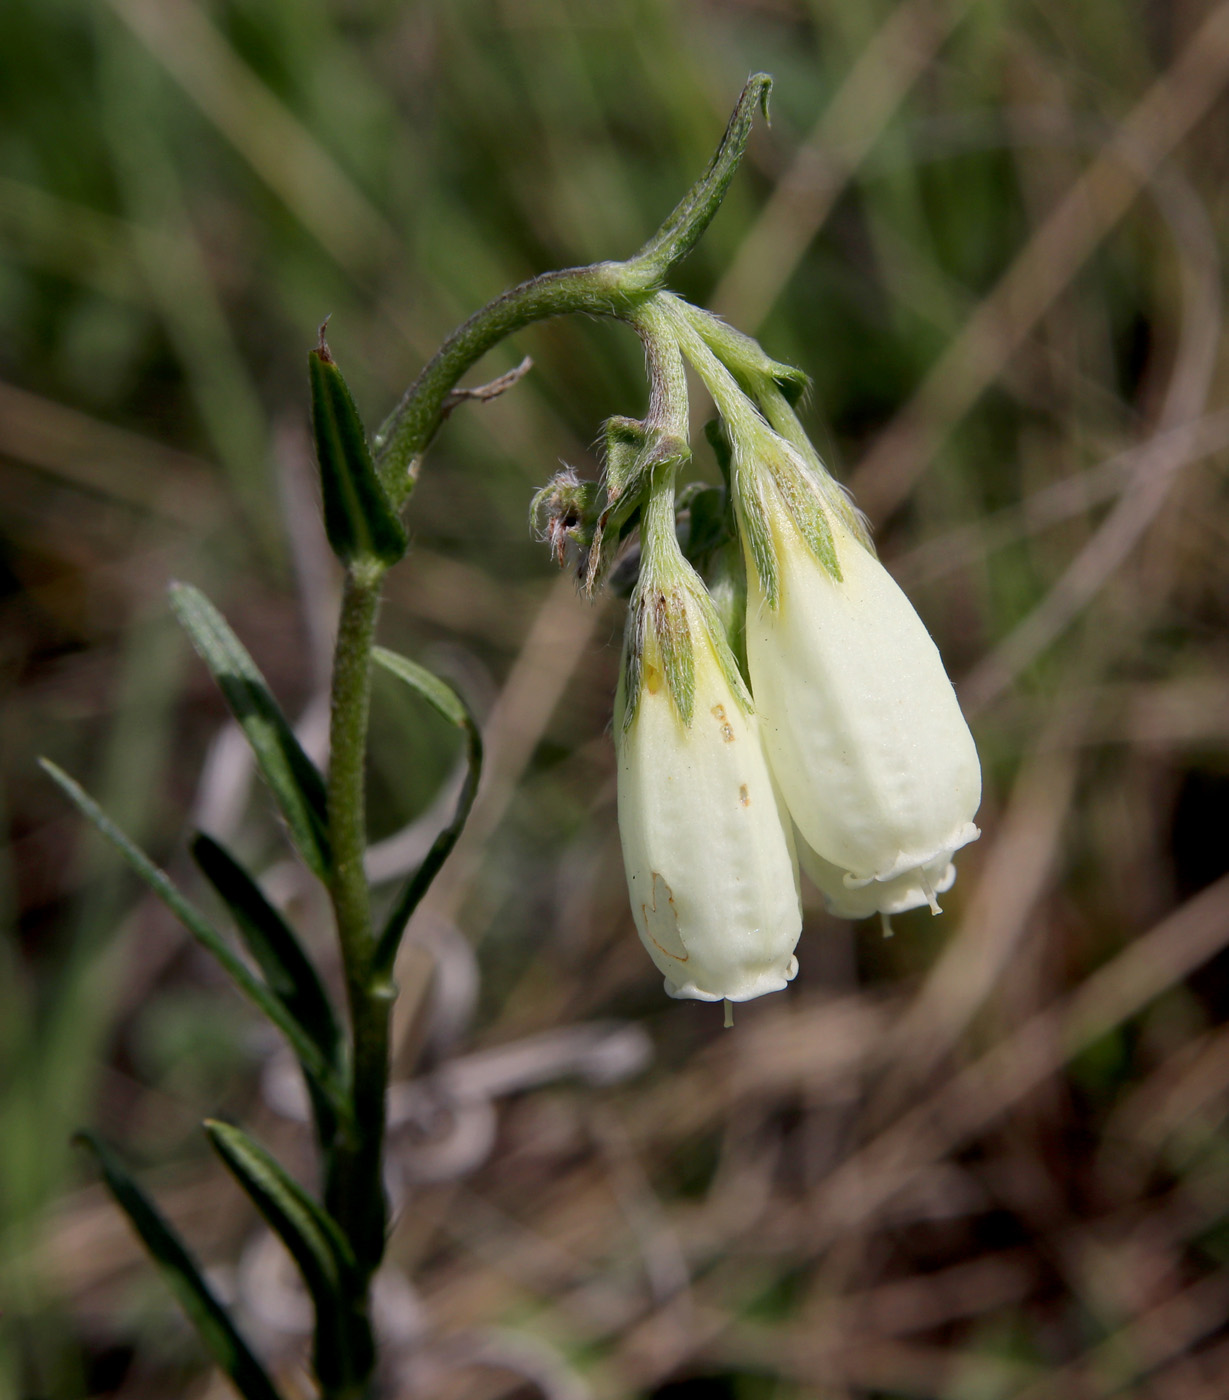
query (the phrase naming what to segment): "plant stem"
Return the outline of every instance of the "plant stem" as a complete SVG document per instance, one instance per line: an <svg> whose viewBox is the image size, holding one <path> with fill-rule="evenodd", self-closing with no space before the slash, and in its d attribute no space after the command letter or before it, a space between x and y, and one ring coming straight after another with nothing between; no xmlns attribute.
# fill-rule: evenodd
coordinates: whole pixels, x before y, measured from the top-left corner
<svg viewBox="0 0 1229 1400"><path fill-rule="evenodd" d="M533 322L562 314L581 313L633 318L634 310L664 284L668 271L692 249L717 212L741 160L757 109L766 114L771 78L759 72L748 79L711 163L648 242L630 259L553 272L527 281L496 298L452 333L422 371L376 434L373 444L381 480L395 507L402 507L414 489L421 456L445 416L447 396L464 373L498 341Z"/></svg>
<svg viewBox="0 0 1229 1400"><path fill-rule="evenodd" d="M355 1128L351 1136L339 1143L326 1189L326 1204L350 1239L365 1276L371 1274L382 1255L385 1213L380 1164L384 1133L391 985L385 978L373 984L370 968L374 945L369 892L363 864L366 845L365 764L371 685L371 660L384 568L371 565L350 570L345 579L334 662L331 702L328 807L333 864L330 887L344 967L353 1039L352 1087Z"/></svg>
<svg viewBox="0 0 1229 1400"><path fill-rule="evenodd" d="M544 274L509 290L478 311L452 333L422 370L375 436L373 444L381 480L396 507L404 505L416 483L421 456L445 417L447 397L463 374L500 340L536 321L571 313L626 316L639 298L652 292L656 271L639 269L631 263L606 262Z"/></svg>

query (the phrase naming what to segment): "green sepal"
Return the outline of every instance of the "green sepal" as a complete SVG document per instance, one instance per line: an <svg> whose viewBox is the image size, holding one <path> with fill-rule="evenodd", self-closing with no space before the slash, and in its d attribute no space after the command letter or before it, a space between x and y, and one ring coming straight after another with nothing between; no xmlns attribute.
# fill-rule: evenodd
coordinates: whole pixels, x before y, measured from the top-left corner
<svg viewBox="0 0 1229 1400"><path fill-rule="evenodd" d="M609 503L617 502L630 490L638 493L645 483L651 467L647 452L650 436L643 421L612 415L603 426L603 446L604 478Z"/></svg>
<svg viewBox="0 0 1229 1400"><path fill-rule="evenodd" d="M198 1265L175 1230L129 1174L113 1151L93 1134L81 1132L73 1140L88 1149L97 1161L107 1188L157 1264L213 1358L245 1400L283 1400L268 1375L205 1280Z"/></svg>
<svg viewBox="0 0 1229 1400"><path fill-rule="evenodd" d="M692 601L725 680L744 712L751 713L753 709L752 696L741 669L729 632L712 596L697 576L691 589ZM745 625L745 584L743 618Z"/></svg>
<svg viewBox="0 0 1229 1400"><path fill-rule="evenodd" d="M709 645L727 684L745 713L752 712L753 700L723 619L698 574L683 561L673 583L656 587L642 579L629 608L616 704L616 724L628 729L635 717L645 677L645 656L651 646L681 723L689 727L695 714L695 647Z"/></svg>
<svg viewBox="0 0 1229 1400"><path fill-rule="evenodd" d="M236 1126L208 1119L203 1125L215 1150L265 1220L289 1251L313 1300L316 1317L312 1362L317 1376L326 1390L360 1381L369 1375L374 1359L374 1340L364 1312L365 1285L349 1244L336 1221L281 1166L271 1154Z"/></svg>
<svg viewBox="0 0 1229 1400"><path fill-rule="evenodd" d="M360 418L341 373L321 334L320 346L309 353L312 418L320 477L324 520L327 537L336 555L348 567L372 563L388 567L404 557L409 539L379 480Z"/></svg>
<svg viewBox="0 0 1229 1400"><path fill-rule="evenodd" d="M745 393L758 403L773 390L779 392L791 408L797 405L810 387L810 377L797 367L775 360L767 354L757 340L729 325L710 312L675 299L686 311L694 327L711 351L731 372Z"/></svg>
<svg viewBox="0 0 1229 1400"><path fill-rule="evenodd" d="M776 609L780 596L780 582L775 540L758 478L753 470L740 463L735 468L735 492L737 519L744 542L762 591L770 608Z"/></svg>
<svg viewBox="0 0 1229 1400"><path fill-rule="evenodd" d="M244 944L262 972L269 989L279 998L289 1015L309 1034L326 1062L340 1074L341 1038L333 1008L316 970L295 933L244 868L220 844L204 833L197 833L189 848L198 866L228 908ZM322 1147L330 1149L337 1125L330 1105L318 1089L306 1065L304 1069Z"/></svg>
<svg viewBox="0 0 1229 1400"><path fill-rule="evenodd" d="M686 603L679 589L652 590L646 602L649 613L648 622L656 638L664 678L679 717L685 726L690 725L694 712L695 688L695 656Z"/></svg>
<svg viewBox="0 0 1229 1400"><path fill-rule="evenodd" d="M672 463L681 464L689 458L689 449L685 441L664 432L650 430L638 420L612 416L605 424L604 466L603 481L606 488L607 504L597 521L583 574L583 583L587 593L592 597L608 576L619 546L633 525L654 470Z"/></svg>
<svg viewBox="0 0 1229 1400"><path fill-rule="evenodd" d="M340 1116L347 1112L347 1098L335 1068L325 1058L315 1040L287 1009L282 999L253 974L211 922L127 836L71 777L50 760L42 757L39 764L78 809L119 852L130 867L194 937L221 965L241 992L282 1032L306 1071Z"/></svg>
<svg viewBox="0 0 1229 1400"><path fill-rule="evenodd" d="M734 687L745 700L744 708L750 709L750 693L747 687L748 666L746 648L747 584L745 562L738 540L730 539L714 555L706 576L707 592L722 635L728 644L736 665L740 687ZM722 652L717 648L719 660Z"/></svg>
<svg viewBox="0 0 1229 1400"><path fill-rule="evenodd" d="M616 690L614 720L616 727L627 730L635 717L640 697L645 637L645 611L642 597L638 584L630 600L627 612L619 678Z"/></svg>
<svg viewBox="0 0 1229 1400"><path fill-rule="evenodd" d="M800 533L817 560L837 582L843 579L828 514L828 505L821 495L816 483L803 464L781 453L771 465L771 475Z"/></svg>
<svg viewBox="0 0 1229 1400"><path fill-rule="evenodd" d="M231 711L245 733L263 777L284 816L292 840L314 875L327 882L331 862L328 836L326 787L320 772L304 752L255 663L214 605L194 586L175 582L170 588L170 603L194 646L216 680Z"/></svg>
<svg viewBox="0 0 1229 1400"><path fill-rule="evenodd" d="M438 835L418 869L409 877L391 909L377 942L372 964L373 976L390 975L404 928L458 840L472 807L480 779L483 755L481 732L472 712L457 692L440 678L408 659L381 647L374 647L372 655L373 660L410 687L425 700L446 720L463 731L466 747L466 775L450 822Z"/></svg>

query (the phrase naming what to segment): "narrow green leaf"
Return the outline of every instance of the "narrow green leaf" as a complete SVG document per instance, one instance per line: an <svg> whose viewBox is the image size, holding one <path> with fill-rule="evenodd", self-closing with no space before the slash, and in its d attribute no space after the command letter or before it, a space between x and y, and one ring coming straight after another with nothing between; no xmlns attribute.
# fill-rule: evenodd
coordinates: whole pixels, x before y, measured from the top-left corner
<svg viewBox="0 0 1229 1400"><path fill-rule="evenodd" d="M347 566L370 561L389 567L404 555L408 546L406 531L389 503L377 475L360 418L341 373L321 334L320 347L309 353L312 417L321 481L323 511L327 537L335 553Z"/></svg>
<svg viewBox="0 0 1229 1400"><path fill-rule="evenodd" d="M171 606L220 687L228 705L244 731L262 773L283 814L295 844L314 874L326 881L330 862L327 822L326 788L321 774L302 749L284 715L252 659L217 609L199 590L190 585L175 582L170 589Z"/></svg>
<svg viewBox="0 0 1229 1400"><path fill-rule="evenodd" d="M313 1301L316 1317L314 1364L318 1377L327 1388L365 1377L371 1368L374 1344L364 1312L365 1285L356 1264L352 1250L336 1221L285 1171L272 1155L236 1126L208 1119L204 1126L215 1150L293 1257Z"/></svg>
<svg viewBox="0 0 1229 1400"><path fill-rule="evenodd" d="M89 821L116 848L139 878L154 892L201 945L207 949L222 966L241 992L281 1031L311 1077L337 1111L345 1113L346 1098L334 1068L325 1059L313 1038L288 1011L284 1003L248 968L204 914L187 899L161 870L120 830L84 790L57 765L43 757L39 764Z"/></svg>
<svg viewBox="0 0 1229 1400"><path fill-rule="evenodd" d="M729 539L729 513L726 493L722 488L692 482L698 489L679 494L679 506L685 506L689 514L689 523L684 554L694 564L705 559Z"/></svg>
<svg viewBox="0 0 1229 1400"><path fill-rule="evenodd" d="M471 810L479 782L483 753L480 730L469 708L451 686L417 664L387 649L375 647L372 654L373 660L411 687L447 720L464 731L467 765L466 776L450 823L440 832L423 862L405 884L388 917L377 944L373 965L373 975L390 973L406 925L458 839Z"/></svg>
<svg viewBox="0 0 1229 1400"><path fill-rule="evenodd" d="M95 1155L107 1187L167 1279L184 1310L214 1358L245 1400L282 1400L279 1393L203 1277L199 1267L176 1232L124 1168L115 1153L92 1134L80 1133L74 1139Z"/></svg>
<svg viewBox="0 0 1229 1400"><path fill-rule="evenodd" d="M229 909L247 949L258 964L271 991L280 998L290 1015L311 1035L325 1060L336 1065L340 1038L333 1008L316 970L291 927L269 901L247 871L220 844L204 833L197 833L190 846L195 861Z"/></svg>

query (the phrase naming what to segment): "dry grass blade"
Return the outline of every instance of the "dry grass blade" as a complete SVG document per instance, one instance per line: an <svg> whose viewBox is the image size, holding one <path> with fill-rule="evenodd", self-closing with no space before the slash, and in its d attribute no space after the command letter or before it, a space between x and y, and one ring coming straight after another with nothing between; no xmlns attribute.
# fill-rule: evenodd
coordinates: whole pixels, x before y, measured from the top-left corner
<svg viewBox="0 0 1229 1400"><path fill-rule="evenodd" d="M1006 970L1046 888L1055 877L1061 838L1069 815L1076 773L1075 754L1051 748L1033 756L1017 778L1007 809L1000 820L960 925L904 1015L891 1026L883 1047L886 1077L874 1096L872 1115L916 1092L958 1040Z"/></svg>
<svg viewBox="0 0 1229 1400"><path fill-rule="evenodd" d="M151 510L182 525L200 527L223 508L207 462L154 440L114 426L10 384L0 383L0 453L36 466L74 485L145 511Z"/></svg>
<svg viewBox="0 0 1229 1400"><path fill-rule="evenodd" d="M1172 65L1148 91L1096 159L1070 189L940 357L908 403L876 441L851 478L851 489L872 519L881 520L901 503L952 427L1002 371L1011 355L1138 196L1143 184L1217 100L1229 75L1229 5L1218 4Z"/></svg>
<svg viewBox="0 0 1229 1400"><path fill-rule="evenodd" d="M751 333L761 324L793 275L849 180L868 155L915 82L924 73L948 36L977 0L903 0L892 11L860 55L805 143L798 147L712 296L712 309Z"/></svg>
<svg viewBox="0 0 1229 1400"><path fill-rule="evenodd" d="M1013 1105L1080 1051L1131 1016L1229 944L1229 877L1224 878L1185 904L1085 981L1067 1002L1038 1014L979 1060L958 1073L842 1165L823 1184L811 1203L811 1217L819 1239L830 1239L865 1225L901 1191L920 1168L945 1156L1012 1109Z"/></svg>

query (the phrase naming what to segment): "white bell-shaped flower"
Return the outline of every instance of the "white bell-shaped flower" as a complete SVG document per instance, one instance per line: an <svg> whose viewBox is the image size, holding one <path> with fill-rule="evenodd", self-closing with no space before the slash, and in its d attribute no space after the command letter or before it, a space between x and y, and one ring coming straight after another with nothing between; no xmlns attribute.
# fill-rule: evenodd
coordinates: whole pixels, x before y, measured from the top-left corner
<svg viewBox="0 0 1229 1400"><path fill-rule="evenodd" d="M646 545L640 581L633 597L614 727L618 761L618 817L633 918L647 952L664 975L667 994L683 999L744 1001L783 988L798 970L794 950L802 927L797 868L788 824L781 811L748 695L703 584L676 548L671 497L652 502L643 534Z"/></svg>
<svg viewBox="0 0 1229 1400"><path fill-rule="evenodd" d="M822 478L778 435L760 428L750 441L735 439L735 490L748 556L747 654L752 688L772 769L798 832L823 862L841 872L842 894L830 894L842 911L893 912L933 901L954 852L979 834L972 820L980 802L981 782L977 752L937 649L912 605L872 552L835 482Z"/></svg>

